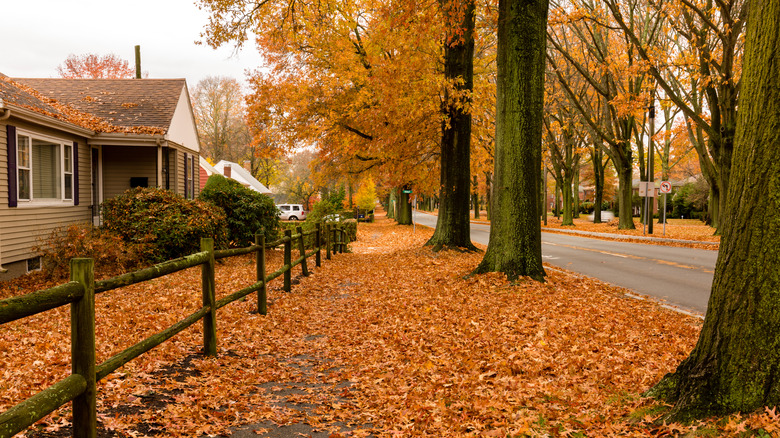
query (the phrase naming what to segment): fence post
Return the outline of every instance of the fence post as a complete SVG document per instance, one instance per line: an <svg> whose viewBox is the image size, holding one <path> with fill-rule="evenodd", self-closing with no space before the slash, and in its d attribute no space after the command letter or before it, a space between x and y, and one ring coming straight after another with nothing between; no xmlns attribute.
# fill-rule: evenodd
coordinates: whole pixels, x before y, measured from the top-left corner
<svg viewBox="0 0 780 438"><path fill-rule="evenodd" d="M322 235L321 237L322 222L317 222L315 230L315 236L316 248L315 265L317 268L321 267L321 255Z"/></svg>
<svg viewBox="0 0 780 438"><path fill-rule="evenodd" d="M296 232L300 235L299 242L299 247L300 255L302 258L301 266L302 268L302 272L303 276L308 276L309 274L307 266L306 254L305 249L303 230L301 226L296 227Z"/></svg>
<svg viewBox="0 0 780 438"><path fill-rule="evenodd" d="M202 266L202 289L203 307L210 306L210 311L203 318L203 327L204 353L209 356L217 356L216 317L215 292L215 272L214 243L213 238L201 238L201 251L207 251L211 254L209 258Z"/></svg>
<svg viewBox="0 0 780 438"><path fill-rule="evenodd" d="M344 231L344 225L342 224L337 228L338 238L338 252L342 254L343 254L344 250L344 240L345 236Z"/></svg>
<svg viewBox="0 0 780 438"><path fill-rule="evenodd" d="M331 259L331 224L326 224L325 227L326 228L325 235L326 257L327 261Z"/></svg>
<svg viewBox="0 0 780 438"><path fill-rule="evenodd" d="M267 315L267 289L265 277L266 277L265 258L265 241L264 230L261 230L261 234L255 234L255 244L259 246L256 256L256 266L257 280L258 282L262 281L263 283L257 294L257 312L262 315Z"/></svg>
<svg viewBox="0 0 780 438"><path fill-rule="evenodd" d="M95 324L94 265L94 260L85 258L71 259L71 280L79 282L84 288L85 292L81 299L71 304L71 341L72 373L81 375L86 380L86 388L84 392L73 400L72 406L73 414L73 436L77 438L96 438L96 396L95 345Z"/></svg>
<svg viewBox="0 0 780 438"><path fill-rule="evenodd" d="M288 229L284 232L285 237L284 248L284 259L283 261L285 266L284 279L284 283L283 290L287 292L291 292L291 274L292 268L291 263L291 239L292 231Z"/></svg>

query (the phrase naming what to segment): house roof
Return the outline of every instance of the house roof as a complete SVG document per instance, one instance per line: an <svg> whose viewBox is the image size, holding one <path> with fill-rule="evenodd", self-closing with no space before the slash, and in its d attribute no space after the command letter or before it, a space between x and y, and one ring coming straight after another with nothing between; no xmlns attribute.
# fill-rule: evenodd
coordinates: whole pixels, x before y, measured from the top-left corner
<svg viewBox="0 0 780 438"><path fill-rule="evenodd" d="M214 167L210 165L206 159L202 156L200 156L199 159L199 163L200 167L204 169L209 176L214 174L219 173Z"/></svg>
<svg viewBox="0 0 780 438"><path fill-rule="evenodd" d="M167 132L186 83L184 79L72 79L50 78L17 78L13 80L36 90L44 97L56 100L82 112L94 115L117 127L128 129L140 127L157 128L163 132Z"/></svg>
<svg viewBox="0 0 780 438"><path fill-rule="evenodd" d="M18 106L27 108L41 112L51 113L51 115L64 117L65 115L57 108L46 102L32 90L26 89L19 84L12 81L6 76L0 74L0 97L5 103L9 103Z"/></svg>
<svg viewBox="0 0 780 438"><path fill-rule="evenodd" d="M253 190L263 194L271 194L272 192L264 185L251 175L251 173L245 169L240 164L221 159L214 167L219 173L224 175L224 169L226 165L231 166L231 179L233 179Z"/></svg>

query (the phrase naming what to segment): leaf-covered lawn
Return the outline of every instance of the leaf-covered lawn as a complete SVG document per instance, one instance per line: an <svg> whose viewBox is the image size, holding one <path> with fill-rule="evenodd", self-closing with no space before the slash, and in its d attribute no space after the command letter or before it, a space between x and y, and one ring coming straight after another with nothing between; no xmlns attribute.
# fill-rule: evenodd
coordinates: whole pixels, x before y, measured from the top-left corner
<svg viewBox="0 0 780 438"><path fill-rule="evenodd" d="M706 242L720 242L720 236L715 234L715 229L696 219L668 219L665 232L663 224L658 224L658 219L654 219L653 234L646 234L646 230L643 230L643 225L638 218L634 218L635 230L618 230L618 220L614 219L607 222L596 224L584 218L574 218L574 226L562 226L560 218L549 217L547 225L542 226L547 229L562 229L614 234L625 236L643 236L659 238L687 240ZM714 249L712 245L700 246L700 248ZM680 246L696 247L696 244L685 244Z"/></svg>
<svg viewBox="0 0 780 438"><path fill-rule="evenodd" d="M453 252L434 254L421 246L433 232L429 229L398 226L383 218L375 224L359 224L359 240L351 245L353 253L336 255L294 286L291 294L279 290L281 280L272 281L268 316L256 315L254 297L228 306L218 312L219 357L207 358L197 354L202 342L199 324L129 364L99 383L98 414L104 436L196 436L226 433L228 428L270 420L281 425L304 421L322 430L336 430L335 420L352 424L352 436L404 437L511 436L673 436L693 430L723 436L738 436L741 430L762 428L771 434L780 433L775 410L688 426L654 424L659 409L640 394L677 366L693 347L701 321L624 295L624 290L550 269L546 284L524 281L511 285L499 274L465 278L483 255ZM200 305L200 270L196 269L96 297L99 361L188 315ZM60 310L0 326L0 409L4 410L69 373L69 310ZM255 261L246 256L217 265L218 298L253 282ZM285 382L309 383L308 389L284 394L287 403L309 403L307 413L278 403ZM68 408L51 415L41 427L52 430L68 424ZM281 251L269 252L269 271L281 265ZM254 427L261 437L265 427Z"/></svg>

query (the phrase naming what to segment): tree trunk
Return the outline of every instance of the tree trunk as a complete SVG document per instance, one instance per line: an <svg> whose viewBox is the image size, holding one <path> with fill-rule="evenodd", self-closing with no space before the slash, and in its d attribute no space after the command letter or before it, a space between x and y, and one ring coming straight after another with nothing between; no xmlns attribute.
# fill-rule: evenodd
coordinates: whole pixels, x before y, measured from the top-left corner
<svg viewBox="0 0 780 438"><path fill-rule="evenodd" d="M474 218L479 220L480 216L480 199L478 191L478 184L477 175L473 175L472 190L472 202L474 206Z"/></svg>
<svg viewBox="0 0 780 438"><path fill-rule="evenodd" d="M603 200L604 178L604 168L602 160L603 151L601 149L601 145L594 145L591 151L591 159L593 164L594 170L594 223L602 223L601 212L602 212L601 207Z"/></svg>
<svg viewBox="0 0 780 438"><path fill-rule="evenodd" d="M632 179L633 169L629 166L622 166L622 168L618 170L618 180L619 218L618 229L636 229L633 219L632 188Z"/></svg>
<svg viewBox="0 0 780 438"><path fill-rule="evenodd" d="M433 235L425 245L431 245L436 252L445 247L476 249L470 238L469 202L470 198L470 158L471 116L468 109L468 104L473 86L473 61L474 45L475 5L472 0L466 0L466 8L462 22L458 24L458 33L453 29L444 46L444 69L445 79L456 82L457 96L450 96L449 90L445 90L445 95L442 105L442 111L447 118L442 123L441 154L440 203L436 228ZM442 7L445 12L455 9L454 0L442 0Z"/></svg>
<svg viewBox="0 0 780 438"><path fill-rule="evenodd" d="M567 226L573 226L573 195L572 197L573 190L572 177L571 172L564 172L562 179L561 190L562 198L563 214L562 225Z"/></svg>
<svg viewBox="0 0 780 438"><path fill-rule="evenodd" d="M412 208L410 196L409 194L405 193L401 189L398 199L396 211L396 220L399 225L408 225L412 224Z"/></svg>
<svg viewBox="0 0 780 438"><path fill-rule="evenodd" d="M494 204L488 248L482 261L473 273L504 272L511 281L525 275L542 282L545 275L541 255L541 228L538 211L538 200L540 184L544 80L548 0L499 0L497 64L497 91Z"/></svg>
<svg viewBox="0 0 780 438"><path fill-rule="evenodd" d="M490 221L492 216L491 217L492 207L492 200L491 196L492 192L492 176L491 172L487 171L485 172L486 182L485 202L486 208L487 220Z"/></svg>
<svg viewBox="0 0 780 438"><path fill-rule="evenodd" d="M674 420L686 420L736 412L748 413L765 406L780 405L780 328L778 290L780 282L780 252L776 249L780 241L780 222L777 215L780 205L780 168L777 164L777 146L780 142L780 50L780 0L750 2L739 114L735 143L733 167L723 220L723 235L710 299L704 324L697 344L689 357L681 363L675 373L668 375L651 390L649 394L674 403L670 417Z"/></svg>
<svg viewBox="0 0 780 438"><path fill-rule="evenodd" d="M387 218L391 219L395 218L397 199L398 198L397 193L397 188L392 188L388 196L387 211Z"/></svg>
<svg viewBox="0 0 780 438"><path fill-rule="evenodd" d="M577 155L577 162L574 168L574 177L572 186L573 206L573 218L580 218L580 201L579 197L580 179L580 174L579 155Z"/></svg>

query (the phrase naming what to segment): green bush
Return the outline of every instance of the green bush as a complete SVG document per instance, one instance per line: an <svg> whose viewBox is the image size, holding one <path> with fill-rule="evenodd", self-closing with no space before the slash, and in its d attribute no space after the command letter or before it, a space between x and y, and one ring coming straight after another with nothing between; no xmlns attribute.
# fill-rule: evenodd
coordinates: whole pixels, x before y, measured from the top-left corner
<svg viewBox="0 0 780 438"><path fill-rule="evenodd" d="M356 219L348 219L344 221L343 220L342 225L344 226L347 236L349 242L357 241L357 223L358 223Z"/></svg>
<svg viewBox="0 0 780 438"><path fill-rule="evenodd" d="M267 196L251 190L243 186L238 182L218 174L210 176L204 188L199 195L199 199L219 207L226 212L228 237L231 246L244 247L254 243L254 234L263 228L266 241L277 239L279 224L279 212L271 198Z"/></svg>
<svg viewBox="0 0 780 438"><path fill-rule="evenodd" d="M318 222L322 221L324 217L334 214L338 213L340 211L341 207L334 204L330 202L323 200L315 203L311 211L307 215L306 222L312 222L310 223Z"/></svg>
<svg viewBox="0 0 780 438"><path fill-rule="evenodd" d="M41 254L44 274L52 278L66 278L70 270L70 260L74 258L92 258L95 263L95 271L97 278L105 278L128 272L139 266L141 262L141 249L139 245L127 242L120 236L106 229L95 227L87 223L58 228L52 231L48 237L37 245L34 250Z"/></svg>
<svg viewBox="0 0 780 438"><path fill-rule="evenodd" d="M301 227L304 232L309 232L315 229L317 222L308 221L302 222L280 222L280 227L282 232L289 229L293 235L297 233L297 227ZM312 234L304 237L304 244L305 248L310 249L315 248L315 243L316 235ZM296 250L298 245L297 240L293 242L293 249Z"/></svg>
<svg viewBox="0 0 780 438"><path fill-rule="evenodd" d="M134 188L103 203L104 228L122 237L124 241L139 245L142 256L146 261L160 262L200 251L200 238L209 237L214 239L216 248L226 247L227 241L225 212L211 204L198 200L190 201L170 191L156 188Z"/></svg>
<svg viewBox="0 0 780 438"><path fill-rule="evenodd" d="M585 214L592 214L595 208L595 204L592 202L588 201L584 201L579 204L580 213Z"/></svg>

